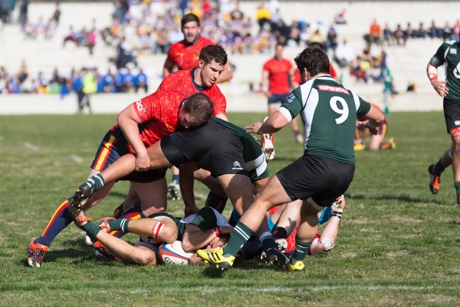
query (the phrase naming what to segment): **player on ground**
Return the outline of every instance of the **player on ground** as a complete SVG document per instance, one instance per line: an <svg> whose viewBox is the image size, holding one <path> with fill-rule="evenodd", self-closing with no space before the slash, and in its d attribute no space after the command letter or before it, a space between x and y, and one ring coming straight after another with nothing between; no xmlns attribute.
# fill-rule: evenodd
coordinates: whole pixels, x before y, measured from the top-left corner
<svg viewBox="0 0 460 307"><path fill-rule="evenodd" d="M217 180L239 215L246 211L254 199L254 194L258 193L268 180L267 164L259 144L244 129L217 118L212 118L208 123L195 129L182 130L170 135L148 148L152 169L193 162L187 165L188 172L181 172L181 176L186 175L182 180L184 200L187 206L195 206L193 195L193 176L186 176L199 167L208 170ZM105 181L112 182L132 172L135 168L135 155L125 155L101 173L91 178L79 188L81 192L79 196L82 200L93 192L103 188ZM257 233L269 262L276 262L278 258L283 259L284 255L276 249L276 244L265 220ZM77 221L82 217L76 216Z"/></svg>
<svg viewBox="0 0 460 307"><path fill-rule="evenodd" d="M215 210L209 207L204 207L196 214L191 215L185 218L174 218L166 213L159 213L149 217L137 220L121 219L110 219L104 218L101 224L95 224L90 221L86 221L79 225L82 229L86 231L91 240L100 246L105 249L105 254L115 257L119 259L143 265L149 265L153 266L163 263L159 254L159 248L162 243L172 244L177 240L181 242L181 245L175 245L175 249L182 247L181 254L189 257L189 264L204 264L199 257L194 254L196 249L202 248L223 246L226 242L224 238L226 234L230 234L233 230L224 217ZM125 241L109 234L109 231L119 230L136 234L140 236L140 241L133 246Z"/></svg>
<svg viewBox="0 0 460 307"><path fill-rule="evenodd" d="M305 124L305 148L304 155L272 177L237 224L227 245L223 248L215 249L209 252L202 250L197 251L198 256L225 271L230 268L240 247L245 243L260 226L270 208L299 199L303 200L301 211L301 219L296 238L296 250L290 260L286 257L278 260L288 265L288 271L304 270L303 260L317 232L318 226L317 212L330 205L346 191L352 180L355 168L353 145L356 116L364 116L369 119L367 124L373 133L376 133L376 128L381 125L384 119L383 113L369 104L352 91L346 89L333 80L329 74L329 60L327 54L319 48L306 48L294 59L301 73L303 84L292 92L288 100L263 123L255 123L246 127L248 132L260 134L277 132L300 113Z"/></svg>
<svg viewBox="0 0 460 307"><path fill-rule="evenodd" d="M136 154L135 163L135 172L119 179L129 180L141 201L141 209L144 216L166 210L166 190L165 169L148 170L149 164L146 148L172 132L185 128L198 126L208 121L213 112L213 103L205 94L197 93L188 97L179 92L172 92L158 91L135 102L124 109L118 116L118 124L112 127L107 133L101 143L91 166L91 170L88 176L90 178L105 169L122 156L129 153ZM69 210L75 207L69 205L72 201L79 205L78 200L69 198L62 203L56 210L41 236L31 241L28 248L28 258L26 263L30 266L41 267L44 255L53 240L72 220ZM103 189L94 194L86 203L85 211L95 205L105 197L116 182L109 182Z"/></svg>
<svg viewBox="0 0 460 307"><path fill-rule="evenodd" d="M452 164L454 180L454 186L456 190L457 200L457 204L460 204L460 42L454 41L443 42L427 65L427 75L433 87L440 96L443 97L443 104L444 114L447 130L451 137L452 143L451 149L445 152L442 158L436 163L429 166L428 171L430 175L430 190L433 194L437 194L440 188L440 177L445 168ZM444 64L445 77L445 81L438 80L438 67Z"/></svg>
<svg viewBox="0 0 460 307"><path fill-rule="evenodd" d="M375 151L389 149L396 150L396 144L394 138L392 137L386 142L383 141L385 137L388 130L388 119L385 115L384 123L378 128L378 132L374 135L370 133L369 129L365 126L365 122L367 119L363 117L359 117L357 121L355 136L354 146L354 150L356 151L365 150L364 140L370 136L369 147L370 150ZM372 104L374 107L378 108L378 105Z"/></svg>

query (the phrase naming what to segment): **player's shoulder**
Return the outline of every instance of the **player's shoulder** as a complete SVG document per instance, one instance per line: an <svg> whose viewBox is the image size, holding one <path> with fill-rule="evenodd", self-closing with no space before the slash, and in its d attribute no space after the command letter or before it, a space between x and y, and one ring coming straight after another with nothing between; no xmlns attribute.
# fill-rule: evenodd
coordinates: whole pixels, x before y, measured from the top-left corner
<svg viewBox="0 0 460 307"><path fill-rule="evenodd" d="M215 43L211 40L210 39L203 36L200 36L200 38L198 40L199 43L205 45L215 45Z"/></svg>
<svg viewBox="0 0 460 307"><path fill-rule="evenodd" d="M158 89L158 90L150 95L148 95L155 99L156 99L161 102L164 101L170 101L168 102L179 100L177 101L181 101L184 97L185 99L185 94L177 90L168 90Z"/></svg>

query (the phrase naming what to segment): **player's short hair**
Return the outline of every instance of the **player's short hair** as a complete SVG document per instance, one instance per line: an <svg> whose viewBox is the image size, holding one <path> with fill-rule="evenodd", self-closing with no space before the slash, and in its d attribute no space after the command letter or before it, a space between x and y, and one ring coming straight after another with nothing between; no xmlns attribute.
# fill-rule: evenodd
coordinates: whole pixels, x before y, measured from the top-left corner
<svg viewBox="0 0 460 307"><path fill-rule="evenodd" d="M200 52L199 59L203 61L205 63L203 64L208 64L214 61L219 64L223 66L225 66L227 62L228 58L227 59L227 54L223 48L222 46L216 45L208 45L204 47L203 47Z"/></svg>
<svg viewBox="0 0 460 307"><path fill-rule="evenodd" d="M196 125L200 126L208 122L212 115L214 111L214 105L211 99L206 95L202 93L198 92L186 98L183 102L183 111L190 114L194 117Z"/></svg>
<svg viewBox="0 0 460 307"><path fill-rule="evenodd" d="M325 51L319 48L315 47L306 47L294 60L299 70L302 72L305 67L311 76L314 76L321 73L329 73L330 69L329 58Z"/></svg>
<svg viewBox="0 0 460 307"><path fill-rule="evenodd" d="M200 26L200 20L197 15L196 15L192 13L188 13L183 16L181 20L181 27L182 29L185 25L186 24L190 22L196 22L199 28Z"/></svg>

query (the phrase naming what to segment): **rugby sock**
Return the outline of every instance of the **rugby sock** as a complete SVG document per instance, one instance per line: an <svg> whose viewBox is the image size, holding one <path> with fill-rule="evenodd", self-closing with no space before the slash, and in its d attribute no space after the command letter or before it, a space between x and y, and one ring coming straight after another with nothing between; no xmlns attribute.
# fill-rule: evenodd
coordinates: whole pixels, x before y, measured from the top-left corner
<svg viewBox="0 0 460 307"><path fill-rule="evenodd" d="M120 230L124 233L128 232L128 225L130 221L131 220L127 219L121 218L122 219L111 220L107 220L107 222L111 230Z"/></svg>
<svg viewBox="0 0 460 307"><path fill-rule="evenodd" d="M55 237L73 221L68 209L69 202L71 197L60 204L59 206L53 214L41 236L36 239L34 243L39 243L48 246L50 246Z"/></svg>
<svg viewBox="0 0 460 307"><path fill-rule="evenodd" d="M173 174L172 179L173 183L179 184L179 174Z"/></svg>
<svg viewBox="0 0 460 307"><path fill-rule="evenodd" d="M89 236L90 236L92 241L95 242L97 241L96 237L100 230L101 230L97 225L90 221L87 221L82 227L82 229L86 231Z"/></svg>
<svg viewBox="0 0 460 307"><path fill-rule="evenodd" d="M105 183L104 179L100 173L94 176L93 176L86 181L88 182L94 187L94 191L97 191L101 189L105 184Z"/></svg>
<svg viewBox="0 0 460 307"><path fill-rule="evenodd" d="M230 254L234 256L237 254L242 247L249 239L253 234L254 232L241 222L238 222L236 226L235 226L232 234L226 246L224 247L223 252L224 255Z"/></svg>
<svg viewBox="0 0 460 307"><path fill-rule="evenodd" d="M291 264L293 264L298 261L303 261L307 253L307 251L310 246L312 242L303 242L297 239L296 240L296 248L294 253L292 257L291 258Z"/></svg>
<svg viewBox="0 0 460 307"><path fill-rule="evenodd" d="M142 211L140 203L132 207L127 210L118 216L117 219L135 220L139 219L144 218L146 217ZM120 238L126 234L126 232L121 229L111 231L111 235Z"/></svg>
<svg viewBox="0 0 460 307"><path fill-rule="evenodd" d="M391 148L391 143L389 142L382 142L379 147L380 150L384 150L390 148Z"/></svg>
<svg viewBox="0 0 460 307"><path fill-rule="evenodd" d="M277 226L272 232L272 234L275 239L285 238L289 237L288 236L286 229L283 227Z"/></svg>
<svg viewBox="0 0 460 307"><path fill-rule="evenodd" d="M205 206L209 206L215 209L220 213L222 213L223 212L227 202L228 198L229 197L221 197L215 194L211 191L208 194L205 204Z"/></svg>
<svg viewBox="0 0 460 307"><path fill-rule="evenodd" d="M440 176L441 174L445 169L446 168L442 165L441 160L441 159L435 164L434 169L434 171L437 176Z"/></svg>
<svg viewBox="0 0 460 307"><path fill-rule="evenodd" d="M460 181L456 182L455 181L454 185L456 189L456 194L459 195L460 193Z"/></svg>
<svg viewBox="0 0 460 307"><path fill-rule="evenodd" d="M264 232L259 238L260 242L261 240L263 250L265 251L270 248L274 248L278 249L278 246L273 237L271 233L267 231L268 232Z"/></svg>

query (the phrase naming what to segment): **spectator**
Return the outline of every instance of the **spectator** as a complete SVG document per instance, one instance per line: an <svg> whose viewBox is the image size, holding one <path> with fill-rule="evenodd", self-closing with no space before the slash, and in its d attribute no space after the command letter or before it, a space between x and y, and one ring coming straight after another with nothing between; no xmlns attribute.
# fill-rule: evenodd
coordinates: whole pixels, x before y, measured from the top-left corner
<svg viewBox="0 0 460 307"><path fill-rule="evenodd" d="M148 80L147 76L143 71L141 68L138 73L139 74L134 75L133 80L134 90L136 94L140 88L143 88L145 93L147 94L148 92Z"/></svg>
<svg viewBox="0 0 460 307"><path fill-rule="evenodd" d="M230 14L230 16L232 21L239 20L239 21L243 20L244 16L244 14L241 10L239 6L239 5L238 1L235 8Z"/></svg>
<svg viewBox="0 0 460 307"><path fill-rule="evenodd" d="M404 32L403 31L400 24L398 24L395 31L394 32L394 38L398 46L405 46L406 41L407 37L406 37Z"/></svg>
<svg viewBox="0 0 460 307"><path fill-rule="evenodd" d="M325 43L325 50L327 53L329 49L332 49L334 52L337 47L338 42L337 41L337 33L334 27L332 26L331 26L328 31L327 37Z"/></svg>
<svg viewBox="0 0 460 307"><path fill-rule="evenodd" d="M381 36L382 34L380 25L377 23L376 19L374 19L370 27L369 32L369 42L370 44L375 43L376 45L380 45L381 43Z"/></svg>
<svg viewBox="0 0 460 307"><path fill-rule="evenodd" d="M261 33L264 29L267 24L268 26L268 28L271 29L271 14L269 10L267 9L263 3L260 3L256 12L256 19L258 23L259 27L259 33Z"/></svg>
<svg viewBox="0 0 460 307"><path fill-rule="evenodd" d="M387 42L388 46L396 44L395 43L394 39L393 32L390 28L388 24L389 23L385 23L385 25L383 31L383 42Z"/></svg>
<svg viewBox="0 0 460 307"><path fill-rule="evenodd" d="M334 16L334 23L339 25L340 24L345 24L347 23L345 18L345 14L347 10L346 8L343 8L339 13Z"/></svg>
<svg viewBox="0 0 460 307"><path fill-rule="evenodd" d="M314 43L318 43L323 44L324 40L324 39L321 33L319 28L317 28L310 36L308 42L308 44Z"/></svg>
<svg viewBox="0 0 460 307"><path fill-rule="evenodd" d="M433 20L432 19L431 26L429 29L429 34L432 39L434 38L438 38L442 37L442 29L439 29L436 25L435 21Z"/></svg>
<svg viewBox="0 0 460 307"><path fill-rule="evenodd" d="M416 38L416 33L413 29L411 25L411 23L407 23L407 27L405 31L405 33L406 39L410 38L413 39L411 38Z"/></svg>
<svg viewBox="0 0 460 307"><path fill-rule="evenodd" d="M23 0L20 6L19 11L19 22L22 28L24 29L24 25L28 16L28 12L29 0Z"/></svg>
<svg viewBox="0 0 460 307"><path fill-rule="evenodd" d="M96 40L96 35L95 31L91 29L88 34L87 39L87 45L89 52L90 55L93 55L93 51L95 46Z"/></svg>
<svg viewBox="0 0 460 307"><path fill-rule="evenodd" d="M78 43L78 41L76 32L74 30L72 24L71 26L70 24L69 29L64 38L63 44L63 48L64 48L67 41L72 41L76 46Z"/></svg>
<svg viewBox="0 0 460 307"><path fill-rule="evenodd" d="M27 68L26 61L23 59L21 63L20 69L17 75L18 85L21 86L27 78L28 77L28 73Z"/></svg>
<svg viewBox="0 0 460 307"><path fill-rule="evenodd" d="M170 42L168 36L168 34L165 29L159 29L155 31L156 33L156 38L154 44L153 54L157 54L159 52L162 54L166 54L169 48L169 44Z"/></svg>
<svg viewBox="0 0 460 307"><path fill-rule="evenodd" d="M459 41L460 37L460 20L457 20L457 21L452 31L453 31L452 39L458 41Z"/></svg>
<svg viewBox="0 0 460 307"><path fill-rule="evenodd" d="M341 44L340 42L335 50L333 60L338 64L340 68L346 67L350 65L355 57L354 52L351 46L348 44L346 39L345 38Z"/></svg>
<svg viewBox="0 0 460 307"><path fill-rule="evenodd" d="M59 2L57 2L52 17L55 21L58 26L59 24L61 12L60 10L60 6Z"/></svg>
<svg viewBox="0 0 460 307"><path fill-rule="evenodd" d="M424 23L422 22L420 22L419 27L416 32L415 36L418 38L426 38L428 36L427 31L424 26Z"/></svg>
<svg viewBox="0 0 460 307"><path fill-rule="evenodd" d="M446 22L444 28L442 30L442 36L443 42L448 41L452 39L452 36L453 32L451 26L450 28L449 22Z"/></svg>

